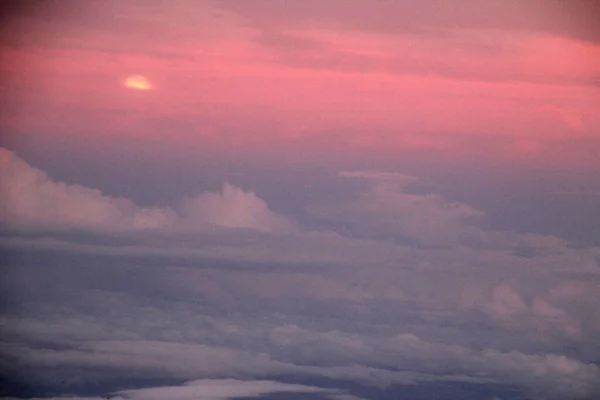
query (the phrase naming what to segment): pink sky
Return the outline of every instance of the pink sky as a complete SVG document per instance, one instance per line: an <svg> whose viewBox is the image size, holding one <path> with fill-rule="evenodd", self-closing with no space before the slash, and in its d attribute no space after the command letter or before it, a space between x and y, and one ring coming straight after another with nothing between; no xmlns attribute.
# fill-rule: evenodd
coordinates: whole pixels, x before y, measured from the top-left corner
<svg viewBox="0 0 600 400"><path fill-rule="evenodd" d="M235 148L270 153L309 149L374 153L391 151L436 154L445 159L474 157L596 167L600 164L600 37L591 19L593 2L463 1L392 2L347 0L281 2L275 1L174 1L154 6L154 1L41 2L44 6L17 9L3 29L1 69L4 83L0 92L6 104L0 115L0 127L13 135L12 145L25 146L40 140L86 150L111 141L133 151L149 146L173 151ZM122 82L128 75L144 75L154 88L143 92L126 89Z"/></svg>

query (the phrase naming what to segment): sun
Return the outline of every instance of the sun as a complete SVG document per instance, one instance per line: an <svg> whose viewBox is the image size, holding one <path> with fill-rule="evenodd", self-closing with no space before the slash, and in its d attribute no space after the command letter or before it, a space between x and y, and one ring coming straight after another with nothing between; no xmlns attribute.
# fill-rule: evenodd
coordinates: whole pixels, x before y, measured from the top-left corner
<svg viewBox="0 0 600 400"><path fill-rule="evenodd" d="M125 87L129 89L146 91L152 89L152 84L143 76L137 75L127 77L124 83Z"/></svg>

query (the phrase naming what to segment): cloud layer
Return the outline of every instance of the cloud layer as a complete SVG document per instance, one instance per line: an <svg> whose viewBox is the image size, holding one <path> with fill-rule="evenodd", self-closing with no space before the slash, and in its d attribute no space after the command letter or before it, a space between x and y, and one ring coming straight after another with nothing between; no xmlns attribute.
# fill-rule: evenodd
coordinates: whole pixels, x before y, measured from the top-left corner
<svg viewBox="0 0 600 400"><path fill-rule="evenodd" d="M160 5L137 0L88 2L84 5L71 1L21 8L6 18L4 56L10 84L1 90L8 103L0 119L3 130L14 136L11 144L27 149L48 149L65 154L77 149L94 158L145 153L151 162L161 162L165 153L220 159L224 154L249 153L271 158L314 159L314 151L349 159L366 156L386 156L390 149L400 153L461 161L466 156L482 163L497 161L597 168L599 120L596 113L599 97L597 89L600 48L595 22L600 10L588 0L527 4L499 1L474 1L450 7L441 0L381 2L374 5L369 0L333 1L326 7L315 1L293 1L283 7L260 1L250 6L241 1L174 1ZM154 91L129 93L122 83L126 76L142 74L150 81ZM87 140L78 140L83 131Z"/></svg>
<svg viewBox="0 0 600 400"><path fill-rule="evenodd" d="M29 397L55 392L96 395L90 390L97 381L110 392L127 399L203 393L217 399L240 395L257 396L279 391L300 392L321 398L375 398L384 394L409 397L421 388L487 387L488 394L507 399L531 396L537 399L591 399L599 390L600 321L598 292L600 248L574 248L558 237L490 231L480 225L485 215L474 208L434 194L419 194L409 187L417 178L375 171L340 172L339 183L356 185L354 193L307 206L306 221L292 222L292 218L276 213L257 195L226 183L221 193L205 193L184 200L180 208L139 206L127 199L113 197L87 187L57 182L10 151L2 150L3 236L1 244L8 261L1 266L7 307L2 319L2 368L9 380L7 395L19 393L18 387L38 387ZM120 379L139 383L122 393Z"/></svg>
<svg viewBox="0 0 600 400"><path fill-rule="evenodd" d="M0 397L57 399L238 398L333 399L594 400L600 397L600 202L593 194L600 190L599 8L594 0L505 1L239 0L65 0L20 2L6 9L1 29L0 188ZM131 90L127 77L142 77L148 90Z"/></svg>

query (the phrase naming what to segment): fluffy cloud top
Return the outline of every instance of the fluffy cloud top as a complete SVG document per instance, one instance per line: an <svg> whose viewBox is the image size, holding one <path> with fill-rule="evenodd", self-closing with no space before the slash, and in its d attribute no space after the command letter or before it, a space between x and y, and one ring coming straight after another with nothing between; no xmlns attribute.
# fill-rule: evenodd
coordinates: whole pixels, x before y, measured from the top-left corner
<svg viewBox="0 0 600 400"><path fill-rule="evenodd" d="M101 231L136 230L196 229L210 225L228 228L242 228L269 231L283 229L293 229L294 224L283 217L271 211L266 203L252 192L246 192L226 182L220 194L206 193L185 200L180 211L167 207L142 207L125 198L108 196L97 190L78 185L55 181L44 172L31 166L11 151L0 147L0 193L2 197L0 217L5 224L21 228L99 230Z"/></svg>
<svg viewBox="0 0 600 400"><path fill-rule="evenodd" d="M127 229L164 228L176 220L176 214L171 210L159 208L143 208L126 199L106 196L99 191L78 185L71 185L54 181L44 172L31 166L10 151L0 148L0 191L3 200L1 218L6 223L20 227L98 229L104 230Z"/></svg>
<svg viewBox="0 0 600 400"><path fill-rule="evenodd" d="M211 193L204 193L192 198L185 198L183 205L183 216L191 221L203 221L218 226L230 228L246 228L264 231L292 230L294 227L292 223L283 217L271 211L267 203L252 192L246 192L228 183L224 183L221 194Z"/></svg>
<svg viewBox="0 0 600 400"><path fill-rule="evenodd" d="M5 296L19 313L3 315L0 321L6 341L0 348L0 367L12 381L80 389L91 382L148 379L150 388L109 391L127 400L158 398L226 398L284 392L339 399L363 395L348 384L379 391L444 383L462 385L499 385L537 399L591 399L600 390L598 293L600 248L573 248L563 239L541 235L486 231L472 223L484 214L465 204L451 202L439 195L411 193L406 184L414 179L400 174L365 171L340 173L341 177L367 184L356 194L335 193L324 203L308 206L320 230L300 229L255 194L226 183L220 193L205 193L184 200L179 208L146 207L81 186L57 182L8 151L1 150L2 221L8 228L0 244L16 258L3 270ZM297 377L306 387L274 382L282 377ZM70 229L94 232L90 237L52 232ZM321 378L344 390L319 389ZM165 378L191 384L165 387ZM44 228L43 236L27 233ZM499 398L516 398L495 391ZM122 234L130 231L156 234Z"/></svg>
<svg viewBox="0 0 600 400"><path fill-rule="evenodd" d="M483 217L483 213L467 205L448 201L441 196L430 194L411 194L406 192L406 185L415 179L412 177L400 174L371 171L347 171L339 174L344 178L366 180L369 185L369 190L357 198L338 204L335 208L313 207L312 212L319 218L330 221L342 222L351 227L357 232L374 234L380 236L397 237L415 240L424 244L443 244L454 242L466 234L472 221Z"/></svg>

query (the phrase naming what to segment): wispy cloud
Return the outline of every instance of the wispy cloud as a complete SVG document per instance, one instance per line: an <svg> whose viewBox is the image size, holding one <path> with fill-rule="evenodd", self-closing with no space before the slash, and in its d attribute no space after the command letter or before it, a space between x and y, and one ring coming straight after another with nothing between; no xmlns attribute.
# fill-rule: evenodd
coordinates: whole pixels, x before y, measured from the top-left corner
<svg viewBox="0 0 600 400"><path fill-rule="evenodd" d="M306 160L311 152L325 148L329 151L360 149L371 155L380 155L391 149L456 159L467 156L484 163L497 160L514 162L515 157L555 165L559 153L562 165L597 166L597 159L587 146L564 147L560 141L590 140L598 148L597 88L600 41L591 22L599 10L588 1L574 1L567 8L554 0L542 4L493 1L474 1L450 7L444 1L408 2L334 1L326 7L314 2L295 1L282 7L265 1L250 5L235 1L174 1L163 4L132 1L53 2L12 14L5 25L7 69L11 84L2 88L7 104L0 120L4 130L13 134L28 132L12 143L25 147L50 146L56 151L69 151L54 144L66 142L94 154L107 156L107 137L122 150L160 152L167 148L176 153L228 153L233 142L241 153L258 151ZM125 92L122 82L127 75L144 75L156 90L140 96ZM86 131L85 143L74 139Z"/></svg>

